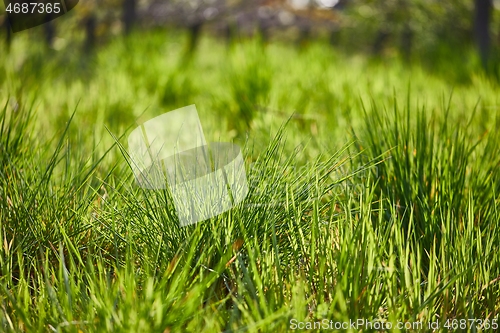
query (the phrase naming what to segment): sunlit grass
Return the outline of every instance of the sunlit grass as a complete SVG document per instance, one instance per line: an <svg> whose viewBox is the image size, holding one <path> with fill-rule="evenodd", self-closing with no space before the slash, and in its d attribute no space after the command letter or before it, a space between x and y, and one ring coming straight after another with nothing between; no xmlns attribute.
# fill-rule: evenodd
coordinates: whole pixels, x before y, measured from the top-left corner
<svg viewBox="0 0 500 333"><path fill-rule="evenodd" d="M8 332L180 332L287 331L291 321L351 320L418 321L425 323L458 319L496 319L500 310L500 245L498 199L499 137L497 131L498 87L480 74L470 74L471 84L455 86L415 65L407 68L400 60L374 62L358 56L350 58L318 42L300 52L288 46L271 44L265 47L252 40L228 47L206 38L193 59L182 59L183 37L153 32L114 41L89 58L66 58L72 50L47 53L30 46L22 39L16 40L11 53L0 64L3 80L0 90L0 330ZM245 201L230 211L196 225L180 228L168 192L138 189L121 148L134 123L195 102L209 141L235 141L243 148L250 191Z"/></svg>

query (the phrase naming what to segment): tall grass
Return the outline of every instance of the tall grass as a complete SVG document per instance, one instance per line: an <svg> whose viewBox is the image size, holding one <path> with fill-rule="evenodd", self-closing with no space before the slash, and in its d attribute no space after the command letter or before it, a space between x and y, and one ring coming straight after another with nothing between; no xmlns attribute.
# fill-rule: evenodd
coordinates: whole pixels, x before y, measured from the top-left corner
<svg viewBox="0 0 500 333"><path fill-rule="evenodd" d="M318 43L299 53L285 45L242 42L228 49L210 39L203 40L199 53L186 63L177 47L184 37L154 32L112 42L90 59L71 62L66 69L57 67L70 50L64 50L52 57L28 45L29 38L16 40L9 55L0 65L6 79L1 85L0 153L0 330L7 332L259 332L292 330L294 322L329 320L343 322L360 319L385 322L422 322L425 331L429 322L439 320L442 330L449 319L483 319L482 331L494 331L490 322L498 317L500 293L498 179L497 86L480 75L469 78L474 84L457 86L452 96L447 81L429 75L417 66L406 68L397 61L390 65L339 54ZM233 139L243 147L250 190L246 200L231 210L194 226L180 227L168 192L139 189L127 164L125 139L134 123L175 108L196 102L208 139L225 141ZM42 59L49 72L34 68L35 59ZM144 39L149 47L139 47Z"/></svg>

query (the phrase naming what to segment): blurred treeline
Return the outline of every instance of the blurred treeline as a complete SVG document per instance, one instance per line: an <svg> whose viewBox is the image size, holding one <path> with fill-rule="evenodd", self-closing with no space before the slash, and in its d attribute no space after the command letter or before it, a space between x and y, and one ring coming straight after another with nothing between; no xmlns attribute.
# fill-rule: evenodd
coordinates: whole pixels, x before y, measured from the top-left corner
<svg viewBox="0 0 500 333"><path fill-rule="evenodd" d="M28 33L40 38L41 34L49 48L63 49L68 39L80 41L82 53L91 53L101 44L118 35L160 27L168 29L185 29L189 34L186 50L194 53L201 34L215 35L226 40L230 43L236 39L257 35L265 42L272 40L292 41L299 47L307 47L308 41L318 38L327 40L332 46L347 52L361 52L385 59L398 56L410 61L418 61L432 69L454 77L454 72L463 72L463 68L485 69L487 73L498 78L500 58L500 0L455 0L449 1L427 0L209 0L88 0L80 2L72 12L60 18L33 29ZM5 11L0 18L3 29L5 50L8 51L14 37L10 31Z"/></svg>

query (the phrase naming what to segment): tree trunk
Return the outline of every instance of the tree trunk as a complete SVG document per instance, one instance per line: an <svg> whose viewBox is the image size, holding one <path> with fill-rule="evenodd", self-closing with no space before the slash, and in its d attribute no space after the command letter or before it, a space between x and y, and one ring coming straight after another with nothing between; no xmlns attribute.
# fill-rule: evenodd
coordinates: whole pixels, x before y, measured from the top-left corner
<svg viewBox="0 0 500 333"><path fill-rule="evenodd" d="M54 22L52 21L48 21L43 25L44 27L44 32L46 43L48 47L52 47L54 38L55 36L55 31Z"/></svg>
<svg viewBox="0 0 500 333"><path fill-rule="evenodd" d="M96 21L95 17L91 14L90 16L86 18L85 23L85 36L84 52L87 53L91 53L95 46L96 40Z"/></svg>
<svg viewBox="0 0 500 333"><path fill-rule="evenodd" d="M262 18L259 18L258 21L258 34L259 34L258 38L260 38L261 42L265 44L268 43L269 39L269 25L267 21L266 23L266 20Z"/></svg>
<svg viewBox="0 0 500 333"><path fill-rule="evenodd" d="M331 46L336 46L340 44L341 37L340 33L341 33L340 29L337 27L335 27L330 30L329 38L329 42Z"/></svg>
<svg viewBox="0 0 500 333"><path fill-rule="evenodd" d="M188 42L187 51L188 55L192 55L195 51L199 42L200 37L203 24L201 20L199 20L192 23L189 27L189 38Z"/></svg>
<svg viewBox="0 0 500 333"><path fill-rule="evenodd" d="M381 28L378 32L376 37L372 45L372 53L376 55L381 55L391 35L391 33L387 30L385 28Z"/></svg>
<svg viewBox="0 0 500 333"><path fill-rule="evenodd" d="M490 25L492 8L492 4L491 0L475 0L475 8L474 31L475 37L479 52L482 64L485 69L487 68L489 56L491 40L490 31Z"/></svg>
<svg viewBox="0 0 500 333"><path fill-rule="evenodd" d="M9 20L5 15L5 18L3 24L6 30L6 48L7 52L9 52L11 47L12 39L12 34Z"/></svg>
<svg viewBox="0 0 500 333"><path fill-rule="evenodd" d="M409 24L405 24L401 37L401 51L403 56L406 61L408 61L411 59L412 47L414 34Z"/></svg>
<svg viewBox="0 0 500 333"><path fill-rule="evenodd" d="M238 35L238 28L237 23L232 21L227 21L224 30L225 39L228 46L232 45L235 39L237 39Z"/></svg>
<svg viewBox="0 0 500 333"><path fill-rule="evenodd" d="M131 31L135 23L136 17L136 0L123 0L123 21L125 34L129 34Z"/></svg>
<svg viewBox="0 0 500 333"><path fill-rule="evenodd" d="M298 44L301 49L305 49L308 47L311 37L311 26L309 22L305 22L299 29L300 29L299 34Z"/></svg>
<svg viewBox="0 0 500 333"><path fill-rule="evenodd" d="M399 20L403 20L403 28L401 32L400 41L400 47L401 53L403 57L406 61L410 61L412 48L414 34L413 30L411 26L411 10L410 3L406 0L399 0L399 6L398 4L400 15Z"/></svg>

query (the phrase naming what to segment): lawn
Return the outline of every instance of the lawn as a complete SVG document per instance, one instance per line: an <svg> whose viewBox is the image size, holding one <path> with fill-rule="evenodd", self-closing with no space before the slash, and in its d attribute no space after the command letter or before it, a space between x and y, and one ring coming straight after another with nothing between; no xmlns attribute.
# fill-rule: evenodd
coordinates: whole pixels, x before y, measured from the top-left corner
<svg viewBox="0 0 500 333"><path fill-rule="evenodd" d="M454 59L416 60L409 64L395 55L377 59L336 50L321 40L300 48L284 43L262 44L257 38L227 44L205 36L195 54L186 53L186 34L153 30L111 40L90 55L82 55L77 40L57 39L56 50L47 48L31 33L14 40L11 51L0 59L0 332L278 332L301 329L359 331L444 331L474 327L479 331L496 331L500 308L500 132L500 91L498 82L480 72L466 49ZM236 142L242 149L249 187L247 198L231 210L195 225L180 227L168 190L142 190L134 181L127 152L127 135L139 124L165 112L195 103L208 141ZM364 325L343 327L347 323L364 320Z"/></svg>

